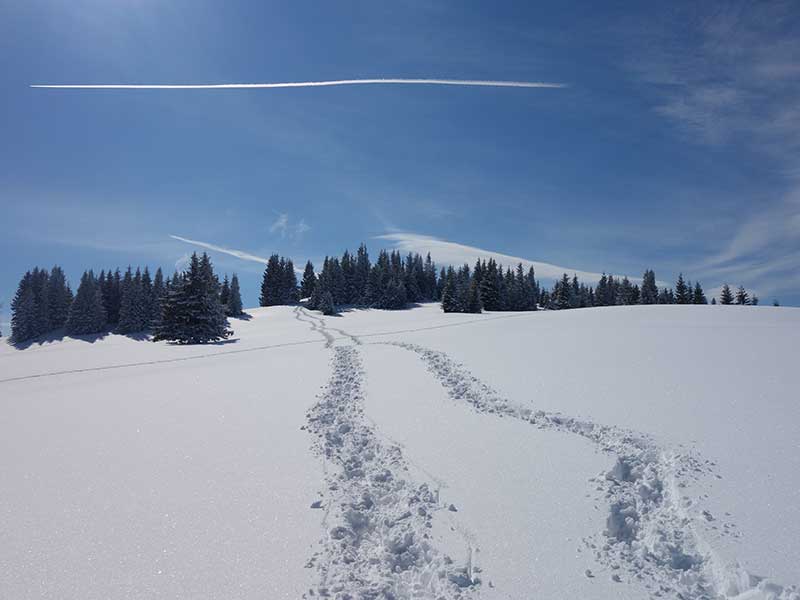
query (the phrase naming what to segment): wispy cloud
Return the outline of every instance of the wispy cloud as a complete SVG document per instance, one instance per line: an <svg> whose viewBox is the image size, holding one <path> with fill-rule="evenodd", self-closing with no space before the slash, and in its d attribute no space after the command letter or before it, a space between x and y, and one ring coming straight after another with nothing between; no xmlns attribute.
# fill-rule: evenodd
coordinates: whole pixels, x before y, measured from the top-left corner
<svg viewBox="0 0 800 600"><path fill-rule="evenodd" d="M292 221L288 213L278 213L275 219L268 229L271 234L278 234L285 239L287 237L295 240L301 237L311 229L304 219L302 218L295 222Z"/></svg>
<svg viewBox="0 0 800 600"><path fill-rule="evenodd" d="M408 78L376 78L374 79L358 79L292 82L262 83L186 84L34 84L29 87L36 88L65 89L165 89L176 90L211 89L223 90L228 89L262 89L323 87L362 85L385 85L389 84L404 85L434 85L492 87L531 88L559 89L567 86L561 83L512 81Z"/></svg>
<svg viewBox="0 0 800 600"><path fill-rule="evenodd" d="M740 214L738 222L716 252L696 264L696 269L704 279L739 283L770 293L796 286L796 267L800 242L800 50L800 39L795 35L800 19L793 3L731 4L722 7L698 5L687 13L677 10L677 18L661 29L644 29L642 50L631 65L638 78L655 97L654 110L677 126L689 141L714 148L735 149L755 165L763 163L765 172L758 190L744 190L729 200Z"/></svg>
<svg viewBox="0 0 800 600"><path fill-rule="evenodd" d="M287 213L282 213L277 216L274 222L270 225L269 230L271 234L280 233L281 235L285 235L287 231L289 221L289 217Z"/></svg>
<svg viewBox="0 0 800 600"><path fill-rule="evenodd" d="M243 251L229 248L201 241L189 239L174 235L168 236L179 241L207 249L223 253L243 260L255 262L263 264L267 264L268 260L269 259Z"/></svg>
<svg viewBox="0 0 800 600"><path fill-rule="evenodd" d="M521 263L525 269L533 267L538 278L551 281L561 278L564 273L571 275L575 274L580 279L589 283L599 281L601 274L505 254L481 248L444 240L435 237L411 233L403 233L399 232L380 235L375 239L387 240L394 244L394 248L406 252L414 252L422 254L430 253L432 258L439 264L459 266L465 264L473 265L476 260L493 258L499 263L507 267L514 267ZM631 281L638 282L642 278L630 277Z"/></svg>

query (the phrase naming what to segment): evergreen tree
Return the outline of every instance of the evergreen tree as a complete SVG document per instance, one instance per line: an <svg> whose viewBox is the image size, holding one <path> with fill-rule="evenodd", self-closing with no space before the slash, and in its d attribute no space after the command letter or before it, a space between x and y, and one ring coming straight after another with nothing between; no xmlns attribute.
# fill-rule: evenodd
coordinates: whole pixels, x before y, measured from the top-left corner
<svg viewBox="0 0 800 600"><path fill-rule="evenodd" d="M753 295L750 302L752 306L757 306L759 303L759 299L757 296Z"/></svg>
<svg viewBox="0 0 800 600"><path fill-rule="evenodd" d="M675 299L677 304L691 304L692 298L690 290L683 278L682 273L680 273L675 288Z"/></svg>
<svg viewBox="0 0 800 600"><path fill-rule="evenodd" d="M712 297L711 304L712 305L716 305L717 303L716 298Z"/></svg>
<svg viewBox="0 0 800 600"><path fill-rule="evenodd" d="M725 305L731 305L733 302L733 295L730 288L727 283L723 285L722 290L720 296L720 304Z"/></svg>
<svg viewBox="0 0 800 600"><path fill-rule="evenodd" d="M230 284L230 289L227 310L227 314L232 317L240 317L244 314L238 277L234 272Z"/></svg>
<svg viewBox="0 0 800 600"><path fill-rule="evenodd" d="M447 271L445 276L440 278L445 281L442 293L442 298L441 302L442 308L445 313L458 312L458 308L456 298L455 275L451 266Z"/></svg>
<svg viewBox="0 0 800 600"><path fill-rule="evenodd" d="M694 287L692 302L695 304L707 304L708 302L701 285L699 281L696 281Z"/></svg>
<svg viewBox="0 0 800 600"><path fill-rule="evenodd" d="M260 306L272 306L281 304L282 300L282 284L283 274L279 256L273 253L268 260L264 273L261 288L261 294L259 300Z"/></svg>
<svg viewBox="0 0 800 600"><path fill-rule="evenodd" d="M220 289L220 302L225 309L227 314L227 306L229 302L230 290L230 284L226 273L224 277L222 285Z"/></svg>
<svg viewBox="0 0 800 600"><path fill-rule="evenodd" d="M367 300L367 289L369 281L371 266L366 246L362 242L357 252L353 277L354 299L354 303L358 305L370 304Z"/></svg>
<svg viewBox="0 0 800 600"><path fill-rule="evenodd" d="M477 277L473 276L470 282L468 296L466 306L466 312L471 313L481 313L482 309L481 305L479 285Z"/></svg>
<svg viewBox="0 0 800 600"><path fill-rule="evenodd" d="M96 277L90 269L82 275L81 280L69 312L65 328L70 335L77 335L97 333L103 331L106 326L106 312L103 302L102 293Z"/></svg>
<svg viewBox="0 0 800 600"><path fill-rule="evenodd" d="M152 301L150 321L154 328L160 320L163 301L166 294L166 286L162 270L159 266L156 271L153 282L152 295Z"/></svg>
<svg viewBox="0 0 800 600"><path fill-rule="evenodd" d="M230 337L231 333L223 308L219 300L219 284L213 273L212 265L206 253L200 259L195 252L191 259L189 268L178 282L173 283L164 302L162 318L155 331L153 341L168 340L183 344L206 343Z"/></svg>
<svg viewBox="0 0 800 600"><path fill-rule="evenodd" d="M11 303L11 341L16 344L21 343L36 337L36 311L35 300L32 281L32 274L29 270L22 278L18 285L17 291Z"/></svg>
<svg viewBox="0 0 800 600"><path fill-rule="evenodd" d="M59 266L54 266L51 271L47 283L47 291L46 295L48 304L47 314L49 319L48 330L52 330L62 328L66 323L70 306L73 300L73 296L63 271Z"/></svg>
<svg viewBox="0 0 800 600"><path fill-rule="evenodd" d="M382 309L397 310L405 308L407 304L407 298L405 285L399 276L392 276L388 282L380 302L377 307Z"/></svg>
<svg viewBox="0 0 800 600"><path fill-rule="evenodd" d="M740 285L736 293L735 300L736 305L746 305L750 304L750 300L749 295L746 291L744 287Z"/></svg>
<svg viewBox="0 0 800 600"><path fill-rule="evenodd" d="M555 308L561 310L570 308L570 294L571 284L568 275L564 273L561 280L557 282L554 287L553 293Z"/></svg>
<svg viewBox="0 0 800 600"><path fill-rule="evenodd" d="M281 303L287 305L295 304L299 301L297 279L292 259L281 260L282 264L281 291Z"/></svg>
<svg viewBox="0 0 800 600"><path fill-rule="evenodd" d="M319 306L319 310L325 315L337 315L337 309L335 305L332 293L328 290L323 292L320 299Z"/></svg>
<svg viewBox="0 0 800 600"><path fill-rule="evenodd" d="M313 292L317 282L317 277L315 273L313 265L309 259L306 264L303 275L300 288L300 294L301 298L310 298Z"/></svg>
<svg viewBox="0 0 800 600"><path fill-rule="evenodd" d="M483 273L480 288L480 297L483 308L488 311L496 311L501 310L500 285L501 277L496 261L492 258L490 258Z"/></svg>
<svg viewBox="0 0 800 600"><path fill-rule="evenodd" d="M143 331L145 327L145 309L143 300L142 279L141 272L137 269L135 277L130 266L129 266L122 281L121 288L121 299L119 317L119 321L116 329L118 333L125 334Z"/></svg>
<svg viewBox="0 0 800 600"><path fill-rule="evenodd" d="M658 301L658 291L656 283L655 274L653 270L647 270L644 272L641 290L640 299L641 304L656 304Z"/></svg>

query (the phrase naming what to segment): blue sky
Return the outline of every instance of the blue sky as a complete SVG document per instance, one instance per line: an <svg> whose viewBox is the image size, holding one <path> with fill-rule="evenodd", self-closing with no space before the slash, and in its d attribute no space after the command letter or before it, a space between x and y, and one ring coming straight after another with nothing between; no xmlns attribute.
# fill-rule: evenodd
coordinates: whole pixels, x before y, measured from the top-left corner
<svg viewBox="0 0 800 600"><path fill-rule="evenodd" d="M639 274L653 267L660 281L673 281L679 271L713 289L725 281L754 288L764 302L800 303L800 39L800 8L794 3L744 4L616 3L262 2L30 0L0 7L0 208L4 225L0 242L0 298L7 306L21 273L35 265L62 264L74 285L82 269L147 264L173 270L195 247L170 234L264 257L275 251L301 262L355 247L363 240L376 252L380 246L424 249L435 243L442 261L474 256L475 248L552 264L569 271ZM277 82L386 77L477 79L559 82L564 89L480 88L400 85L256 90L53 90L28 88L37 83L206 83ZM246 305L255 303L262 264L212 250L217 269L240 274Z"/></svg>

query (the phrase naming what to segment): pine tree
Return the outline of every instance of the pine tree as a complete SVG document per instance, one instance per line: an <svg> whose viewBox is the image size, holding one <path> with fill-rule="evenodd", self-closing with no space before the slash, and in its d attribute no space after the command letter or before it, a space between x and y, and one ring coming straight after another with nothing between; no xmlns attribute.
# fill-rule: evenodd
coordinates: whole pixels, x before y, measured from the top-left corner
<svg viewBox="0 0 800 600"><path fill-rule="evenodd" d="M69 312L66 327L67 333L71 335L78 335L98 333L106 329L106 312L103 302L102 293L96 277L90 269L82 275L81 280Z"/></svg>
<svg viewBox="0 0 800 600"><path fill-rule="evenodd" d="M259 300L260 306L273 306L281 303L282 271L279 256L273 253L268 260L264 273L261 288L261 294Z"/></svg>
<svg viewBox="0 0 800 600"><path fill-rule="evenodd" d="M118 333L125 334L143 331L142 320L143 307L142 303L141 274L138 270L136 276L133 275L132 268L129 266L123 278L121 286L121 299L119 316L119 320L116 330Z"/></svg>
<svg viewBox="0 0 800 600"><path fill-rule="evenodd" d="M683 278L682 273L680 273L675 288L675 299L677 304L691 304L691 294L689 288Z"/></svg>
<svg viewBox="0 0 800 600"><path fill-rule="evenodd" d="M69 308L73 300L73 296L63 271L60 266L54 266L51 271L47 283L47 298L48 306L47 313L49 321L48 330L60 329L65 326L68 315Z"/></svg>
<svg viewBox="0 0 800 600"><path fill-rule="evenodd" d="M325 315L333 315L337 314L337 309L334 302L333 295L330 291L324 291L321 296L319 306L319 310Z"/></svg>
<svg viewBox="0 0 800 600"><path fill-rule="evenodd" d="M366 246L362 243L359 247L356 255L355 268L353 278L353 284L356 304L361 305L369 304L367 297L367 290L371 268L369 257Z"/></svg>
<svg viewBox="0 0 800 600"><path fill-rule="evenodd" d="M720 304L725 305L731 305L733 302L733 295L730 288L727 283L723 285L722 290L720 296Z"/></svg>
<svg viewBox="0 0 800 600"><path fill-rule="evenodd" d="M16 293L11 303L11 341L16 345L36 337L36 313L35 300L32 281L32 273L28 270L19 283Z"/></svg>
<svg viewBox="0 0 800 600"><path fill-rule="evenodd" d="M480 288L480 297L483 308L488 311L496 311L501 310L500 285L501 277L496 261L492 258L490 258L483 273Z"/></svg>
<svg viewBox="0 0 800 600"><path fill-rule="evenodd" d="M153 341L166 340L183 344L206 343L226 338L232 335L222 306L219 300L219 284L213 273L212 265L206 253L199 260L195 252L191 259L189 268L180 280L172 284L164 303L161 321L155 331Z"/></svg>
<svg viewBox="0 0 800 600"><path fill-rule="evenodd" d="M740 285L736 293L735 300L736 305L746 305L750 304L750 300L749 295L746 291L744 287Z"/></svg>
<svg viewBox="0 0 800 600"><path fill-rule="evenodd" d="M478 279L474 275L469 285L469 289L466 307L466 312L471 313L481 313L482 309L481 305L480 294Z"/></svg>
<svg viewBox="0 0 800 600"><path fill-rule="evenodd" d="M570 308L570 294L571 284L568 275L564 273L561 280L555 284L553 293L555 305L555 308L561 310Z"/></svg>
<svg viewBox="0 0 800 600"><path fill-rule="evenodd" d="M442 308L445 313L457 312L457 303L455 297L456 293L455 284L455 275L451 266L440 280L445 281L441 297L441 302Z"/></svg>
<svg viewBox="0 0 800 600"><path fill-rule="evenodd" d="M236 317L240 317L244 314L238 277L234 272L230 284L230 288L228 306L227 312L229 316Z"/></svg>
<svg viewBox="0 0 800 600"><path fill-rule="evenodd" d="M759 303L759 299L757 296L753 295L750 302L752 306L757 306Z"/></svg>
<svg viewBox="0 0 800 600"><path fill-rule="evenodd" d="M300 298L310 298L313 292L317 282L317 279L312 262L309 260L306 264L303 275L300 288Z"/></svg>
<svg viewBox="0 0 800 600"><path fill-rule="evenodd" d="M656 304L658 301L658 291L656 283L655 274L653 270L647 270L644 272L641 290L640 299L641 304Z"/></svg>
<svg viewBox="0 0 800 600"><path fill-rule="evenodd" d="M227 314L227 306L229 302L230 292L230 286L227 274L224 277L222 285L220 289L220 302L225 309Z"/></svg>
<svg viewBox="0 0 800 600"><path fill-rule="evenodd" d="M286 259L282 266L281 289L281 296L282 304L289 305L298 303L299 297L297 279L292 259Z"/></svg>
<svg viewBox="0 0 800 600"><path fill-rule="evenodd" d="M707 304L708 302L701 285L699 281L696 281L694 287L693 296L692 300L693 304Z"/></svg>
<svg viewBox="0 0 800 600"><path fill-rule="evenodd" d="M712 296L711 305L715 305L717 304L716 300L717 299L713 297Z"/></svg>
<svg viewBox="0 0 800 600"><path fill-rule="evenodd" d="M152 301L150 321L154 328L159 323L161 316L161 311L164 298L166 294L166 286L162 270L159 266L156 271L153 282L152 295Z"/></svg>

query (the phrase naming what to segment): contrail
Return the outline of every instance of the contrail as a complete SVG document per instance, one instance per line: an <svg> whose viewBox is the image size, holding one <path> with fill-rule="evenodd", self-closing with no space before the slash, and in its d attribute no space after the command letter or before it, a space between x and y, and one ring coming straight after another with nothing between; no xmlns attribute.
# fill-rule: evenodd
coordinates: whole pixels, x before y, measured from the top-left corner
<svg viewBox="0 0 800 600"><path fill-rule="evenodd" d="M224 247L200 241L193 240L174 235L168 236L176 240L204 248L227 254L243 260L246 260L263 264L267 264L268 259L239 250Z"/></svg>
<svg viewBox="0 0 800 600"><path fill-rule="evenodd" d="M414 79L389 78L385 79L360 79L296 82L264 83L195 84L32 84L30 88L71 89L257 89L320 87L360 85L378 85L389 84L422 85L469 86L488 87L537 88L558 89L568 87L561 83L510 81L475 80L439 79Z"/></svg>

